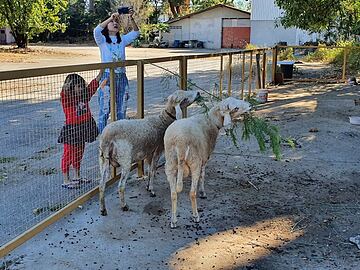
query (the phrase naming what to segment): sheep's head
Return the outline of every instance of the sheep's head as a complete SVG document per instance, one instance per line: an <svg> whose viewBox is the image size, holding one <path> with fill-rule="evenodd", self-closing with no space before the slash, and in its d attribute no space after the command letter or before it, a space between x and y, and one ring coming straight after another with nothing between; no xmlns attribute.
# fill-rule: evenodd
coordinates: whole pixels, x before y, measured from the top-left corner
<svg viewBox="0 0 360 270"><path fill-rule="evenodd" d="M234 122L239 121L240 117L251 110L251 104L248 102L242 100L236 99L232 97L229 97L224 100L220 102L220 112L221 114L224 118L224 122L223 124L225 128L229 128L232 124Z"/></svg>
<svg viewBox="0 0 360 270"><path fill-rule="evenodd" d="M182 111L189 106L200 97L200 92L191 90L186 91L182 90L178 90L168 97L168 104L175 108L176 114L176 119L181 119L182 117Z"/></svg>

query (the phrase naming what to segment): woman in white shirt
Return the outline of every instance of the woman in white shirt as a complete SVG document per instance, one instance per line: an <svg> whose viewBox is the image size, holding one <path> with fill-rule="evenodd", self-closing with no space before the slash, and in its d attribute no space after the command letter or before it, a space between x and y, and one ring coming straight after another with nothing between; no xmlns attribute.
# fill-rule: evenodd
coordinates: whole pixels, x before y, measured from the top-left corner
<svg viewBox="0 0 360 270"><path fill-rule="evenodd" d="M139 35L139 29L133 18L134 12L132 8L129 8L129 14L128 14L133 30L127 34L121 35L119 32L119 13L114 13L107 19L98 25L94 30L94 35L95 41L99 48L102 62L110 62L125 61L125 47L135 40ZM126 71L125 67L120 67L115 69L116 107L117 120L126 118L127 100L129 96L128 91L128 80L126 76ZM100 133L105 128L110 111L110 73L109 69L106 69L101 79L98 92L99 106L100 107L98 125Z"/></svg>

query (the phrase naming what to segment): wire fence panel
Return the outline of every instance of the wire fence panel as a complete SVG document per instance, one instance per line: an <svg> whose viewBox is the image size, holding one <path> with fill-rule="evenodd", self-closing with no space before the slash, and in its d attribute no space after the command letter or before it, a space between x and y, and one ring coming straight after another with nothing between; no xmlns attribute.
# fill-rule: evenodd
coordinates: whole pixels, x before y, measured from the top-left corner
<svg viewBox="0 0 360 270"><path fill-rule="evenodd" d="M97 185L98 170L97 165L97 148L96 143L86 144L84 156L81 163L81 177L92 181L88 183L81 184L75 189L62 188L63 178L61 167L61 161L63 153L63 145L58 143L58 138L64 123L64 113L61 105L60 94L67 73L60 75L0 82L0 142L1 146L0 165L0 184L1 188L0 205L0 246L5 243L70 202L80 195ZM85 72L80 75L88 82L96 76L96 72ZM98 111L95 97L89 105L95 115ZM71 175L71 180L76 176Z"/></svg>
<svg viewBox="0 0 360 270"><path fill-rule="evenodd" d="M144 94L145 112L145 116L152 114L158 114L164 107L167 101L167 97L175 91L180 89L179 65L179 61L174 61L151 64L145 62L144 73Z"/></svg>
<svg viewBox="0 0 360 270"><path fill-rule="evenodd" d="M104 92L109 83L108 73L102 75L99 87L94 79L98 76L98 70L77 72L77 75L63 74L0 81L0 243L0 247L45 219L98 185L99 174L98 161L98 143L96 126L110 115L109 95ZM245 90L250 86L255 89L254 82L250 81L257 76L254 68L250 73L250 53L193 59L187 59L186 63L173 58L166 61L152 64L150 60L141 60L144 65L144 91L145 117L159 113L164 107L167 97L181 86L180 70L187 69L188 89L197 90L214 102L222 89L223 96L230 91L233 96L239 98L244 85ZM137 118L138 106L139 73L136 66L127 66L127 73L130 98L121 99L127 103L127 118ZM195 104L188 109L189 116L202 111L201 106ZM267 59L267 82L271 77L271 55ZM125 79L116 73L115 77L125 84Z"/></svg>

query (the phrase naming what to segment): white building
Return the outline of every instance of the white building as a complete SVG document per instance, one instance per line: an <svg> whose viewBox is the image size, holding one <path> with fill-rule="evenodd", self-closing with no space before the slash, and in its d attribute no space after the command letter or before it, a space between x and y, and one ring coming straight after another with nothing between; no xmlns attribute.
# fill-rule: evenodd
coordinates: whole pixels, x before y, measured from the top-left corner
<svg viewBox="0 0 360 270"><path fill-rule="evenodd" d="M169 21L170 33L164 33L163 37L163 41L168 41L171 47L178 42L194 40L203 42L205 48L213 49L226 48L240 48L250 42L250 13L239 9L221 4L219 4L212 7L174 19Z"/></svg>
<svg viewBox="0 0 360 270"><path fill-rule="evenodd" d="M15 40L12 34L11 33L10 28L6 27L2 27L4 28L0 28L0 44L10 44L15 42Z"/></svg>
<svg viewBox="0 0 360 270"><path fill-rule="evenodd" d="M282 16L283 12L274 2L274 0L252 0L251 23L251 43L260 46L272 46L280 42L287 42L288 45L299 45L305 42L310 41L316 41L320 34L310 34L306 31L295 28L290 28L286 29L280 25L278 18ZM279 26L276 25L278 21Z"/></svg>

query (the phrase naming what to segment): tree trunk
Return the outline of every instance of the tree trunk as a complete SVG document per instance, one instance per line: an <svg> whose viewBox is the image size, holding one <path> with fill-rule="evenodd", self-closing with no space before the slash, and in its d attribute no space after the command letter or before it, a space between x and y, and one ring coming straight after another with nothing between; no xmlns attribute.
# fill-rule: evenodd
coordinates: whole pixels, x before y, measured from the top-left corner
<svg viewBox="0 0 360 270"><path fill-rule="evenodd" d="M174 18L177 18L178 16L177 9L176 11L176 6L172 3L170 1L169 5L170 3L170 9Z"/></svg>
<svg viewBox="0 0 360 270"><path fill-rule="evenodd" d="M27 48L28 44L28 35L26 34L17 33L13 33L14 38L16 43L19 49L20 48Z"/></svg>
<svg viewBox="0 0 360 270"><path fill-rule="evenodd" d="M94 0L89 0L89 10L90 12L94 11L95 7L94 2Z"/></svg>

